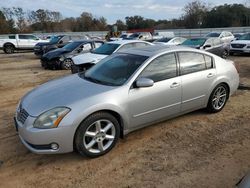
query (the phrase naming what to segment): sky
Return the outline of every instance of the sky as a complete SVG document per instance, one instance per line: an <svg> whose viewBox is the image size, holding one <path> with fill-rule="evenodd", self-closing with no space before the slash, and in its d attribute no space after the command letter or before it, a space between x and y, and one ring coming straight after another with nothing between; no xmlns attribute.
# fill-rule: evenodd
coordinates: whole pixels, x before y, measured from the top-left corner
<svg viewBox="0 0 250 188"><path fill-rule="evenodd" d="M92 13L95 17L99 17L104 16L109 24L113 24L118 18L124 21L126 16L130 16L139 15L144 17L153 19L157 20L162 19L166 19L179 18L183 13L183 8L188 2L192 2L192 0L125 0L73 0L0 0L0 7L20 7L26 10L48 9L48 10L61 12L64 18L67 17L78 17L83 12L88 12ZM250 0L212 0L208 1L204 0L202 1L213 7L214 6L226 4L241 3L250 5Z"/></svg>

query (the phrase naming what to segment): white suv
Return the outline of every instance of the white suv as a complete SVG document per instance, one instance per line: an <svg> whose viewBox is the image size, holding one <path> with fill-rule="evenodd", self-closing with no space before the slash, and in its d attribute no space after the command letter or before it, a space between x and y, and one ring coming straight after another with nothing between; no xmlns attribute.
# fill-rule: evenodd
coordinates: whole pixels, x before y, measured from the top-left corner
<svg viewBox="0 0 250 188"><path fill-rule="evenodd" d="M245 34L238 38L240 39L231 42L230 49L230 54L237 53L250 53L250 33L247 33Z"/></svg>
<svg viewBox="0 0 250 188"><path fill-rule="evenodd" d="M208 33L205 37L216 37L220 38L221 41L225 43L229 43L228 44L234 40L235 40L235 39L234 35L230 32L226 31L221 31L223 32L212 32Z"/></svg>

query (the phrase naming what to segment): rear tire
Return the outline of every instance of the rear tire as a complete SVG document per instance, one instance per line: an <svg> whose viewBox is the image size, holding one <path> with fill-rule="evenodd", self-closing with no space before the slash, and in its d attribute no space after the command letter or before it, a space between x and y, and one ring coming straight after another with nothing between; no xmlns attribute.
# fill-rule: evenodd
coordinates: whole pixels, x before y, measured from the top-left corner
<svg viewBox="0 0 250 188"><path fill-rule="evenodd" d="M206 110L211 113L216 113L222 110L224 107L227 101L229 96L229 92L228 87L224 84L220 84L215 87L215 88L212 92L209 99Z"/></svg>
<svg viewBox="0 0 250 188"><path fill-rule="evenodd" d="M3 49L6 54L10 54L14 53L15 49L15 47L11 44L7 44L3 47L5 48Z"/></svg>
<svg viewBox="0 0 250 188"><path fill-rule="evenodd" d="M99 112L91 115L82 122L78 128L75 135L75 141L74 139L75 148L78 152L80 155L85 156L93 158L101 156L109 152L116 144L119 138L120 134L120 127L119 123L115 117L108 113L104 112Z"/></svg>

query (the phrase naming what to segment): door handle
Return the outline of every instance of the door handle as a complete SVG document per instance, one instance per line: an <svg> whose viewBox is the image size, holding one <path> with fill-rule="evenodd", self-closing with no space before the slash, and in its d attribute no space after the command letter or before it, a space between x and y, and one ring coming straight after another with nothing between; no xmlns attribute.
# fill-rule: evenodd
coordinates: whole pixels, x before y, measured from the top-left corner
<svg viewBox="0 0 250 188"><path fill-rule="evenodd" d="M175 88L180 86L180 83L175 82L171 84L170 87L171 88Z"/></svg>
<svg viewBox="0 0 250 188"><path fill-rule="evenodd" d="M209 73L207 76L207 78L210 78L214 76L214 74L213 73Z"/></svg>

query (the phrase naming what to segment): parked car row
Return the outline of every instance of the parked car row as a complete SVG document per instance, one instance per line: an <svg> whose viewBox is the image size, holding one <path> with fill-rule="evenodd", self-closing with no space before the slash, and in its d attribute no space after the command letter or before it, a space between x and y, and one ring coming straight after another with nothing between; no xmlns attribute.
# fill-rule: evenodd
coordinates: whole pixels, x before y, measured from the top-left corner
<svg viewBox="0 0 250 188"><path fill-rule="evenodd" d="M213 33L210 35L215 37L194 38L188 39L181 37L164 37L157 40L152 43L142 40L132 40L133 36L132 34L128 40L116 40L104 43L103 41L90 40L88 41L76 41L69 44L60 49L60 45L57 46L58 50L53 50L44 54L41 58L41 63L44 68L49 69L71 69L72 73L75 73L87 70L94 65L104 58L114 53L122 51L129 48L138 48L143 47L149 45L162 45L166 46L173 45L182 45L198 49L207 51L215 54L225 59L229 54L230 47L228 41L230 40L228 39L221 40L221 37L219 37ZM56 45L61 40L61 36L56 37ZM47 46L51 46L55 49L55 45L50 43L46 43ZM41 46L45 43L38 43L37 46ZM37 52L35 49L35 55ZM98 46L95 44L99 43Z"/></svg>

